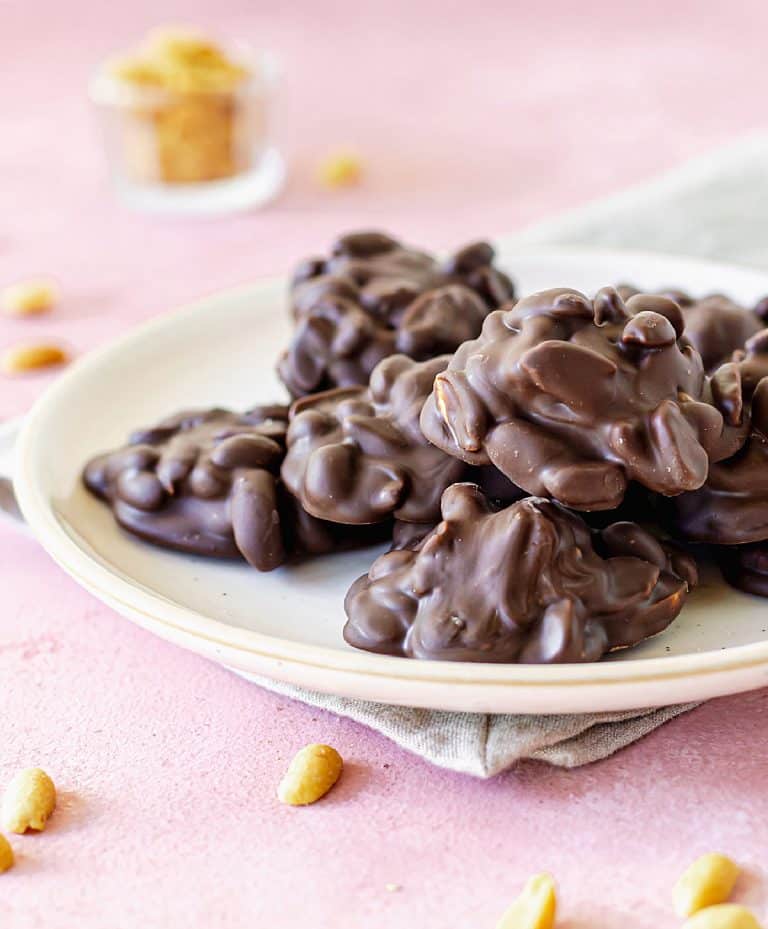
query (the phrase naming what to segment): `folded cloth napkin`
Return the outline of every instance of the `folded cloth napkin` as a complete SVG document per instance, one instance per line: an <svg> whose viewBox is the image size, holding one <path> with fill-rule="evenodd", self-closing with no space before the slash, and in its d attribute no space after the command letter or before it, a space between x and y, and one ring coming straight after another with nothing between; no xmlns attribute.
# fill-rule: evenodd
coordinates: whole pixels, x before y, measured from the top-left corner
<svg viewBox="0 0 768 929"><path fill-rule="evenodd" d="M244 676L268 689L361 722L436 765L486 779L503 771L524 759L536 759L563 767L577 767L606 757L643 736L668 720L696 706L692 703L656 709L595 714L529 715L466 713L428 710L372 703L307 691L295 686L251 675Z"/></svg>
<svg viewBox="0 0 768 929"><path fill-rule="evenodd" d="M519 248L547 245L597 245L685 254L768 267L768 226L760 206L768 201L768 134L759 133L688 164L660 178L539 225L504 244ZM629 712L573 715L525 715L460 713L424 710L370 703L313 692L265 678L247 676L261 686L365 724L436 765L480 777L491 777L523 759L539 759L563 767L577 767L609 756L695 704ZM0 488L0 509L9 514L14 504L7 486Z"/></svg>
<svg viewBox="0 0 768 929"><path fill-rule="evenodd" d="M504 244L522 251L529 246L562 245L599 246L683 254L768 268L768 223L760 206L768 202L768 133L756 133L654 180L538 225ZM365 724L438 766L481 777L491 777L523 759L539 759L562 767L576 767L608 756L697 704L678 705L657 709L616 713L545 716L440 712L369 703L312 692L261 678L255 679L260 685Z"/></svg>

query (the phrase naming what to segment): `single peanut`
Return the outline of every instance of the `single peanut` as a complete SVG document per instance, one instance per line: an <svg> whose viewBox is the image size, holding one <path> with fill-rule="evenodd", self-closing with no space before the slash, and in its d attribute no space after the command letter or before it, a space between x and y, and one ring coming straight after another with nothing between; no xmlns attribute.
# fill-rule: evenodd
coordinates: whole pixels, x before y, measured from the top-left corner
<svg viewBox="0 0 768 929"><path fill-rule="evenodd" d="M497 925L497 929L553 929L556 915L556 893L554 880L549 874L543 873L531 877L527 882L521 894L506 911Z"/></svg>
<svg viewBox="0 0 768 929"><path fill-rule="evenodd" d="M338 152L327 156L320 164L318 170L318 178L324 186L332 189L356 185L360 181L362 174L362 161L358 156L352 153Z"/></svg>
<svg viewBox="0 0 768 929"><path fill-rule="evenodd" d="M15 860L12 847L5 836L0 833L0 874L8 870L14 865Z"/></svg>
<svg viewBox="0 0 768 929"><path fill-rule="evenodd" d="M689 866L676 883L673 892L674 911L678 917L687 917L706 907L726 902L729 898L739 874L739 869L735 862L724 855L716 853L709 853L700 857Z"/></svg>
<svg viewBox="0 0 768 929"><path fill-rule="evenodd" d="M41 768L26 768L17 773L6 789L2 805L2 822L10 832L22 834L29 829L40 831L44 830L48 819L56 806L56 789L50 777Z"/></svg>
<svg viewBox="0 0 768 929"><path fill-rule="evenodd" d="M19 345L7 349L3 355L0 364L5 373L11 375L21 374L34 370L64 363L67 359L67 354L61 347L47 343L39 343L27 345Z"/></svg>
<svg viewBox="0 0 768 929"><path fill-rule="evenodd" d="M43 280L28 280L5 288L0 295L0 305L5 313L12 316L28 316L41 314L49 311L54 305L56 298L56 291L51 283Z"/></svg>
<svg viewBox="0 0 768 929"><path fill-rule="evenodd" d="M703 908L688 919L683 925L683 929L761 929L759 922L751 911L741 905L726 903Z"/></svg>
<svg viewBox="0 0 768 929"><path fill-rule="evenodd" d="M342 758L334 748L321 744L309 744L295 755L278 787L278 797L281 802L291 805L307 805L315 802L325 795L333 786L341 775L343 764Z"/></svg>

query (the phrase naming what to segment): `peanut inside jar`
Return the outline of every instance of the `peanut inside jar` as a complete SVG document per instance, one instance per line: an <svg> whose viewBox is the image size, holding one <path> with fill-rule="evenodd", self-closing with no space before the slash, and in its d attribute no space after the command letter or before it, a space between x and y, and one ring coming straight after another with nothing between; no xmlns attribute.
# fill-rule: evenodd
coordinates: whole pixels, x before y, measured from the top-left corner
<svg viewBox="0 0 768 929"><path fill-rule="evenodd" d="M256 85L251 69L228 55L222 48L200 33L178 30L159 30L149 34L136 52L108 63L105 69L105 78L111 85L113 149L125 176L138 183L186 184L230 178L250 170L264 132L264 98Z"/></svg>

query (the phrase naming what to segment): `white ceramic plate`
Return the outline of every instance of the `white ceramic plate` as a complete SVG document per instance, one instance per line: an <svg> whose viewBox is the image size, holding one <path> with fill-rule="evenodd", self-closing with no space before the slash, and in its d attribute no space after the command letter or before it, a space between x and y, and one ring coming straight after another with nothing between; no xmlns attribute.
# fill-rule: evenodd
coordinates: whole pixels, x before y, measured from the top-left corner
<svg viewBox="0 0 768 929"><path fill-rule="evenodd" d="M669 631L597 665L525 666L418 661L363 653L347 646L342 639L344 593L352 580L367 570L376 550L326 557L263 575L242 564L212 562L155 549L119 531L105 506L90 497L79 484L80 467L93 454L122 442L131 430L181 408L217 404L238 408L283 397L272 371L276 354L288 337L283 282L273 281L218 294L144 326L74 365L36 405L25 425L18 445L15 488L24 514L39 540L64 569L96 596L145 628L247 675L263 675L339 695L418 706L469 711L522 712L574 712L628 709L704 698L768 685L768 602L727 589L716 577L707 577ZM606 283L628 281L651 289L675 284L699 293L719 289L748 302L768 291L768 276L750 270L658 256L573 250L514 255L502 250L501 262L517 279L521 292L562 285L593 291Z"/></svg>

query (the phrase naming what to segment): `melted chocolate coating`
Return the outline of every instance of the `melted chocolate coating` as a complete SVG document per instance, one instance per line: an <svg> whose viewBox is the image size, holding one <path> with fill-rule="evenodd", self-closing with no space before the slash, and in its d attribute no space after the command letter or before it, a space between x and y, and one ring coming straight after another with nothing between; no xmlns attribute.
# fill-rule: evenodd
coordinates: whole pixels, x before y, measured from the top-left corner
<svg viewBox="0 0 768 929"><path fill-rule="evenodd" d="M317 518L350 524L376 523L393 517L407 522L422 523L438 520L441 494L445 488L463 477L467 466L426 442L419 429L419 414L436 375L447 367L449 355L417 363L402 355L393 355L381 362L372 373L369 387L342 388L304 398L293 405L287 440L288 450L281 470L286 488Z"/></svg>
<svg viewBox="0 0 768 929"><path fill-rule="evenodd" d="M328 258L311 258L301 264L293 278L291 294L292 313L298 324L290 344L278 363L278 373L294 398L338 387L365 385L375 365L390 354L401 353L422 361L456 349L466 339L476 337L489 310L512 298L515 290L509 278L493 266L494 251L488 243L478 242L463 248L442 265L426 253L405 246L383 233L366 232L346 235L336 242Z"/></svg>
<svg viewBox="0 0 768 929"><path fill-rule="evenodd" d="M282 487L277 476L284 453L287 424L287 407L259 407L243 415L220 409L179 413L151 428L133 433L127 446L93 459L84 469L83 480L89 490L110 504L118 523L133 534L161 546L193 554L227 558L242 557L259 570L269 571L281 564L289 554L330 552L346 542L361 542L359 531L324 524L302 511Z"/></svg>
<svg viewBox="0 0 768 929"><path fill-rule="evenodd" d="M718 557L723 576L730 585L745 592L764 597L768 597L768 543L763 542L753 544L724 547L718 552Z"/></svg>
<svg viewBox="0 0 768 929"><path fill-rule="evenodd" d="M369 573L355 581L345 600L348 621L343 632L347 642L361 649L418 658L527 663L594 661L612 649L632 645L665 629L680 612L688 591L698 580L694 562L688 556L665 547L634 523L619 522L593 534L581 519L553 502L531 496L495 513L476 484L456 484L446 490L442 500L442 522L414 549L393 550L376 559Z"/></svg>
<svg viewBox="0 0 768 929"><path fill-rule="evenodd" d="M701 355L706 373L710 373L730 359L734 351L743 348L748 339L762 329L768 319L768 299L764 299L751 309L741 306L728 297L721 294L713 294L697 299L682 291L670 288L659 292L678 303L682 310L685 324L684 335ZM618 289L625 299L640 292L626 285Z"/></svg>
<svg viewBox="0 0 768 929"><path fill-rule="evenodd" d="M750 339L745 350L734 353L734 361L723 366L713 376L714 388L722 380L732 383L735 378L740 378L745 409L751 409L751 429L745 444L732 457L711 465L706 483L696 491L684 494L666 503L664 513L673 533L691 541L723 545L740 545L768 539L768 329Z"/></svg>
<svg viewBox="0 0 768 929"><path fill-rule="evenodd" d="M396 520L393 527L392 542L390 550L393 551L405 549L416 549L423 541L435 528L436 522L420 523L412 523Z"/></svg>
<svg viewBox="0 0 768 929"><path fill-rule="evenodd" d="M551 497L566 505L584 511L613 509L622 501L630 480L660 494L673 495L702 486L711 460L726 458L742 444L747 428L741 416L739 379L724 380L714 395L697 352L681 339L683 324L681 309L670 298L637 294L624 303L613 288L604 288L592 301L577 291L562 289L545 291L523 299L514 308L488 315L479 338L461 345L444 373L439 374L420 418L425 438L446 452L474 465L493 464L527 493Z"/></svg>

